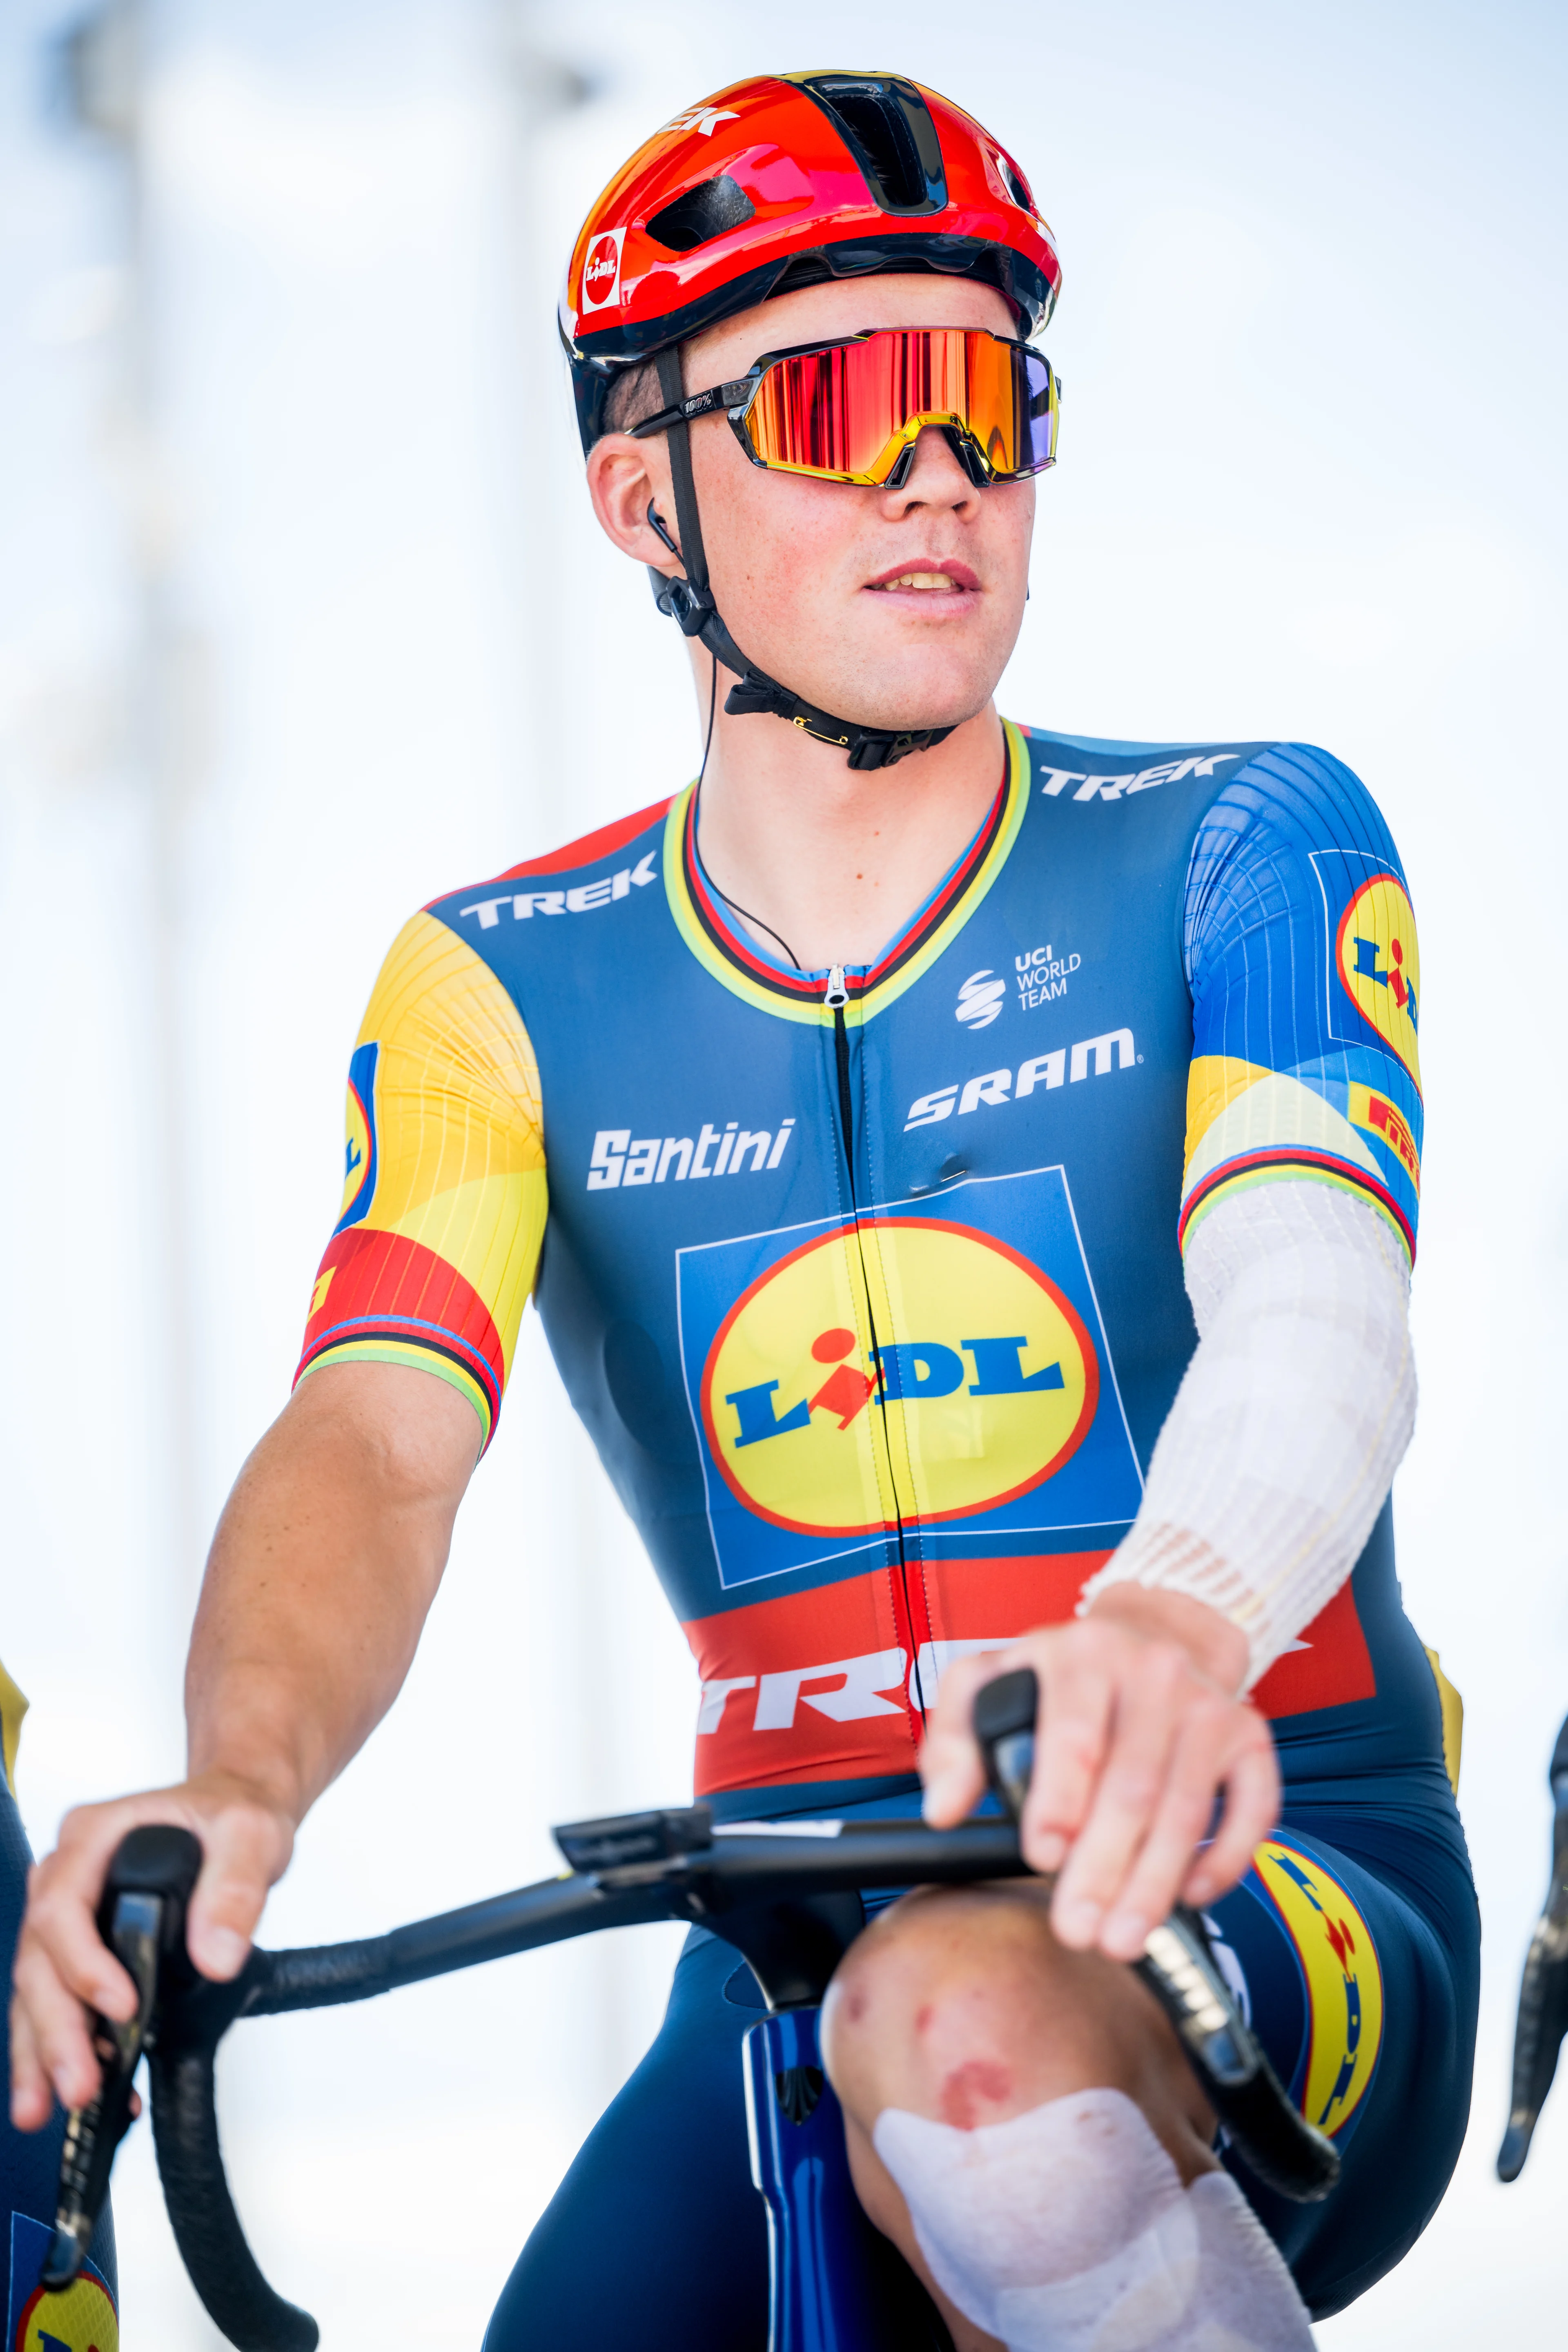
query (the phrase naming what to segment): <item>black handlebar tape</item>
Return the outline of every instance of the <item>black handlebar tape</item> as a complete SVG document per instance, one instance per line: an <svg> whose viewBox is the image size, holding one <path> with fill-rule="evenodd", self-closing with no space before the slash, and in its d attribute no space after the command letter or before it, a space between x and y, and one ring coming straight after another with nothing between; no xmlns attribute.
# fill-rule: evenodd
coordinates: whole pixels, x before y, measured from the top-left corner
<svg viewBox="0 0 1568 2352"><path fill-rule="evenodd" d="M1215 1965L1202 1918L1185 1906L1177 1906L1163 1924L1150 1933L1143 1956L1131 1965L1163 2009L1206 2096L1247 2168L1267 2185L1294 2202L1318 2202L1334 2188L1340 2175L1340 2157L1331 2139L1306 2120L1280 2084L1264 2049L1243 2021Z"/></svg>
<svg viewBox="0 0 1568 2352"><path fill-rule="evenodd" d="M1549 1771L1549 1780L1555 1803L1560 1807L1568 1800L1568 1718L1565 1718L1559 1731Z"/></svg>
<svg viewBox="0 0 1568 2352"><path fill-rule="evenodd" d="M1144 1955L1131 1965L1163 2009L1208 2099L1240 2155L1258 2179L1294 2202L1315 2202L1329 2193L1338 2180L1341 2160L1332 2142L1302 2116L1279 2082L1265 2053L1241 2018L1215 1965L1202 1921L1183 1906L1150 1935ZM995 1678L975 1694L972 1718L993 1790L1016 1822L1019 1819L1032 1772L1039 1695L1034 1670L1023 1667Z"/></svg>
<svg viewBox="0 0 1568 2352"><path fill-rule="evenodd" d="M62 2292L77 2277L105 2202L114 2154L130 2124L133 2078L153 2028L162 1974L174 1953L183 1953L185 1908L203 1859L199 1843L188 1831L166 1825L148 1825L129 1832L111 1860L96 1916L100 1937L130 1974L139 1999L132 2019L123 2023L95 2014L89 2030L101 2073L100 2092L89 2105L69 2114L62 2149L54 2239L41 2275L46 2290Z"/></svg>
<svg viewBox="0 0 1568 2352"><path fill-rule="evenodd" d="M1510 2116L1496 2164L1499 2179L1508 2184L1522 2172L1538 2119L1555 2076L1562 2042L1568 2028L1568 1724L1566 1720L1559 1734L1548 1775L1554 1803L1552 1872L1545 1906L1533 1931L1523 1970L1516 2021Z"/></svg>
<svg viewBox="0 0 1568 2352"><path fill-rule="evenodd" d="M150 2061L153 2129L159 2168L173 2232L193 2284L214 2323L239 2352L314 2352L320 2336L315 2319L279 2295L263 2276L245 2238L228 2190L218 2138L214 2095L214 2051L210 2048L184 2049L170 2053L154 2051Z"/></svg>

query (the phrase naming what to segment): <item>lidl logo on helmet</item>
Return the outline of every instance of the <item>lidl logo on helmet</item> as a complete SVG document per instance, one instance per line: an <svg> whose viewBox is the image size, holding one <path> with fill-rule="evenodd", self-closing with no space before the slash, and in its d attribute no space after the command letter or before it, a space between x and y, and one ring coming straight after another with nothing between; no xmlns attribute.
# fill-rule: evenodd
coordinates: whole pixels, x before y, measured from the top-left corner
<svg viewBox="0 0 1568 2352"><path fill-rule="evenodd" d="M884 1546L890 1528L950 1528L960 1545L974 1535L1131 1518L1142 1489L1060 1169L945 1193L944 1209L973 1194L973 1220L960 1223L904 1202L861 1225L834 1223L684 1251L677 1256L683 1357L721 1581L730 1585Z"/></svg>
<svg viewBox="0 0 1568 2352"><path fill-rule="evenodd" d="M1006 993L1006 983L987 968L969 976L959 988L954 1018L972 1030L983 1029L994 1021L1002 1011Z"/></svg>
<svg viewBox="0 0 1568 2352"><path fill-rule="evenodd" d="M619 295L622 249L626 230L621 227L601 235L593 241L586 255L584 268L582 310L585 312L600 310L615 302Z"/></svg>

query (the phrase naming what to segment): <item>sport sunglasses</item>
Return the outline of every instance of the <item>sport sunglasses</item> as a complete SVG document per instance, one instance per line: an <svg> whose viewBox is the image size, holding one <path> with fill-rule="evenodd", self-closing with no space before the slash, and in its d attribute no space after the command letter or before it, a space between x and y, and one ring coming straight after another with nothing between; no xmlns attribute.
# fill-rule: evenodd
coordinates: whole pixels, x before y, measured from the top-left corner
<svg viewBox="0 0 1568 2352"><path fill-rule="evenodd" d="M1034 346L980 330L908 328L862 331L843 340L763 353L744 376L692 395L630 428L640 438L722 409L747 456L758 466L854 485L900 488L913 464L917 437L928 425L942 430L977 487L1037 474L1055 463L1061 386L1048 362Z"/></svg>

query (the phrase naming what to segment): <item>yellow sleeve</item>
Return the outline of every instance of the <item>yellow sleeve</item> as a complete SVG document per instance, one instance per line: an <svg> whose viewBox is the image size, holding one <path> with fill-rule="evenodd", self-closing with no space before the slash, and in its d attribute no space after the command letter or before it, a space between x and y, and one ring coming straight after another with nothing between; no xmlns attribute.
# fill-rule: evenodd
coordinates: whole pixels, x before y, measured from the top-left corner
<svg viewBox="0 0 1568 2352"><path fill-rule="evenodd" d="M28 1707L27 1699L0 1664L0 1761L3 1765L5 1780L14 1797L16 1791L15 1769L23 1717Z"/></svg>
<svg viewBox="0 0 1568 2352"><path fill-rule="evenodd" d="M413 1364L448 1381L472 1402L489 1441L510 1370L524 1304L535 1280L548 1196L537 1062L516 1005L489 968L438 918L421 912L397 936L376 984L350 1065L344 1190L340 1218L318 1271L298 1378L330 1362L374 1360Z"/></svg>

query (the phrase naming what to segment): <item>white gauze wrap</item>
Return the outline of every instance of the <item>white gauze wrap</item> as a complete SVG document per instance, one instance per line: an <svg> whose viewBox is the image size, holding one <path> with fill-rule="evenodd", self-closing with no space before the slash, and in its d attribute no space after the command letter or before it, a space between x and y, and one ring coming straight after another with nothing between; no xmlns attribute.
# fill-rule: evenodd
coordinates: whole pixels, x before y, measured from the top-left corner
<svg viewBox="0 0 1568 2352"><path fill-rule="evenodd" d="M1308 2315L1279 2252L1227 2173L1205 2173L1184 2190L1173 2163L1132 2101L1113 2089L1089 2089L1048 2103L1001 2124L965 2131L891 2107L879 2116L873 2136L876 2151L905 2198L920 2246L937 2284L964 2315L1015 2352L1313 2352Z"/></svg>
<svg viewBox="0 0 1568 2352"><path fill-rule="evenodd" d="M1079 1608L1121 1581L1183 1592L1216 1609L1248 1636L1250 1687L1344 1582L1369 1535L1411 1437L1417 1391L1408 1322L1409 1269L1404 1248L1386 1220L1372 1207L1316 1181L1290 1179L1258 1185L1219 1201L1190 1235L1184 1276L1200 1339L1155 1447L1142 1507L1127 1539L1087 1587Z"/></svg>

